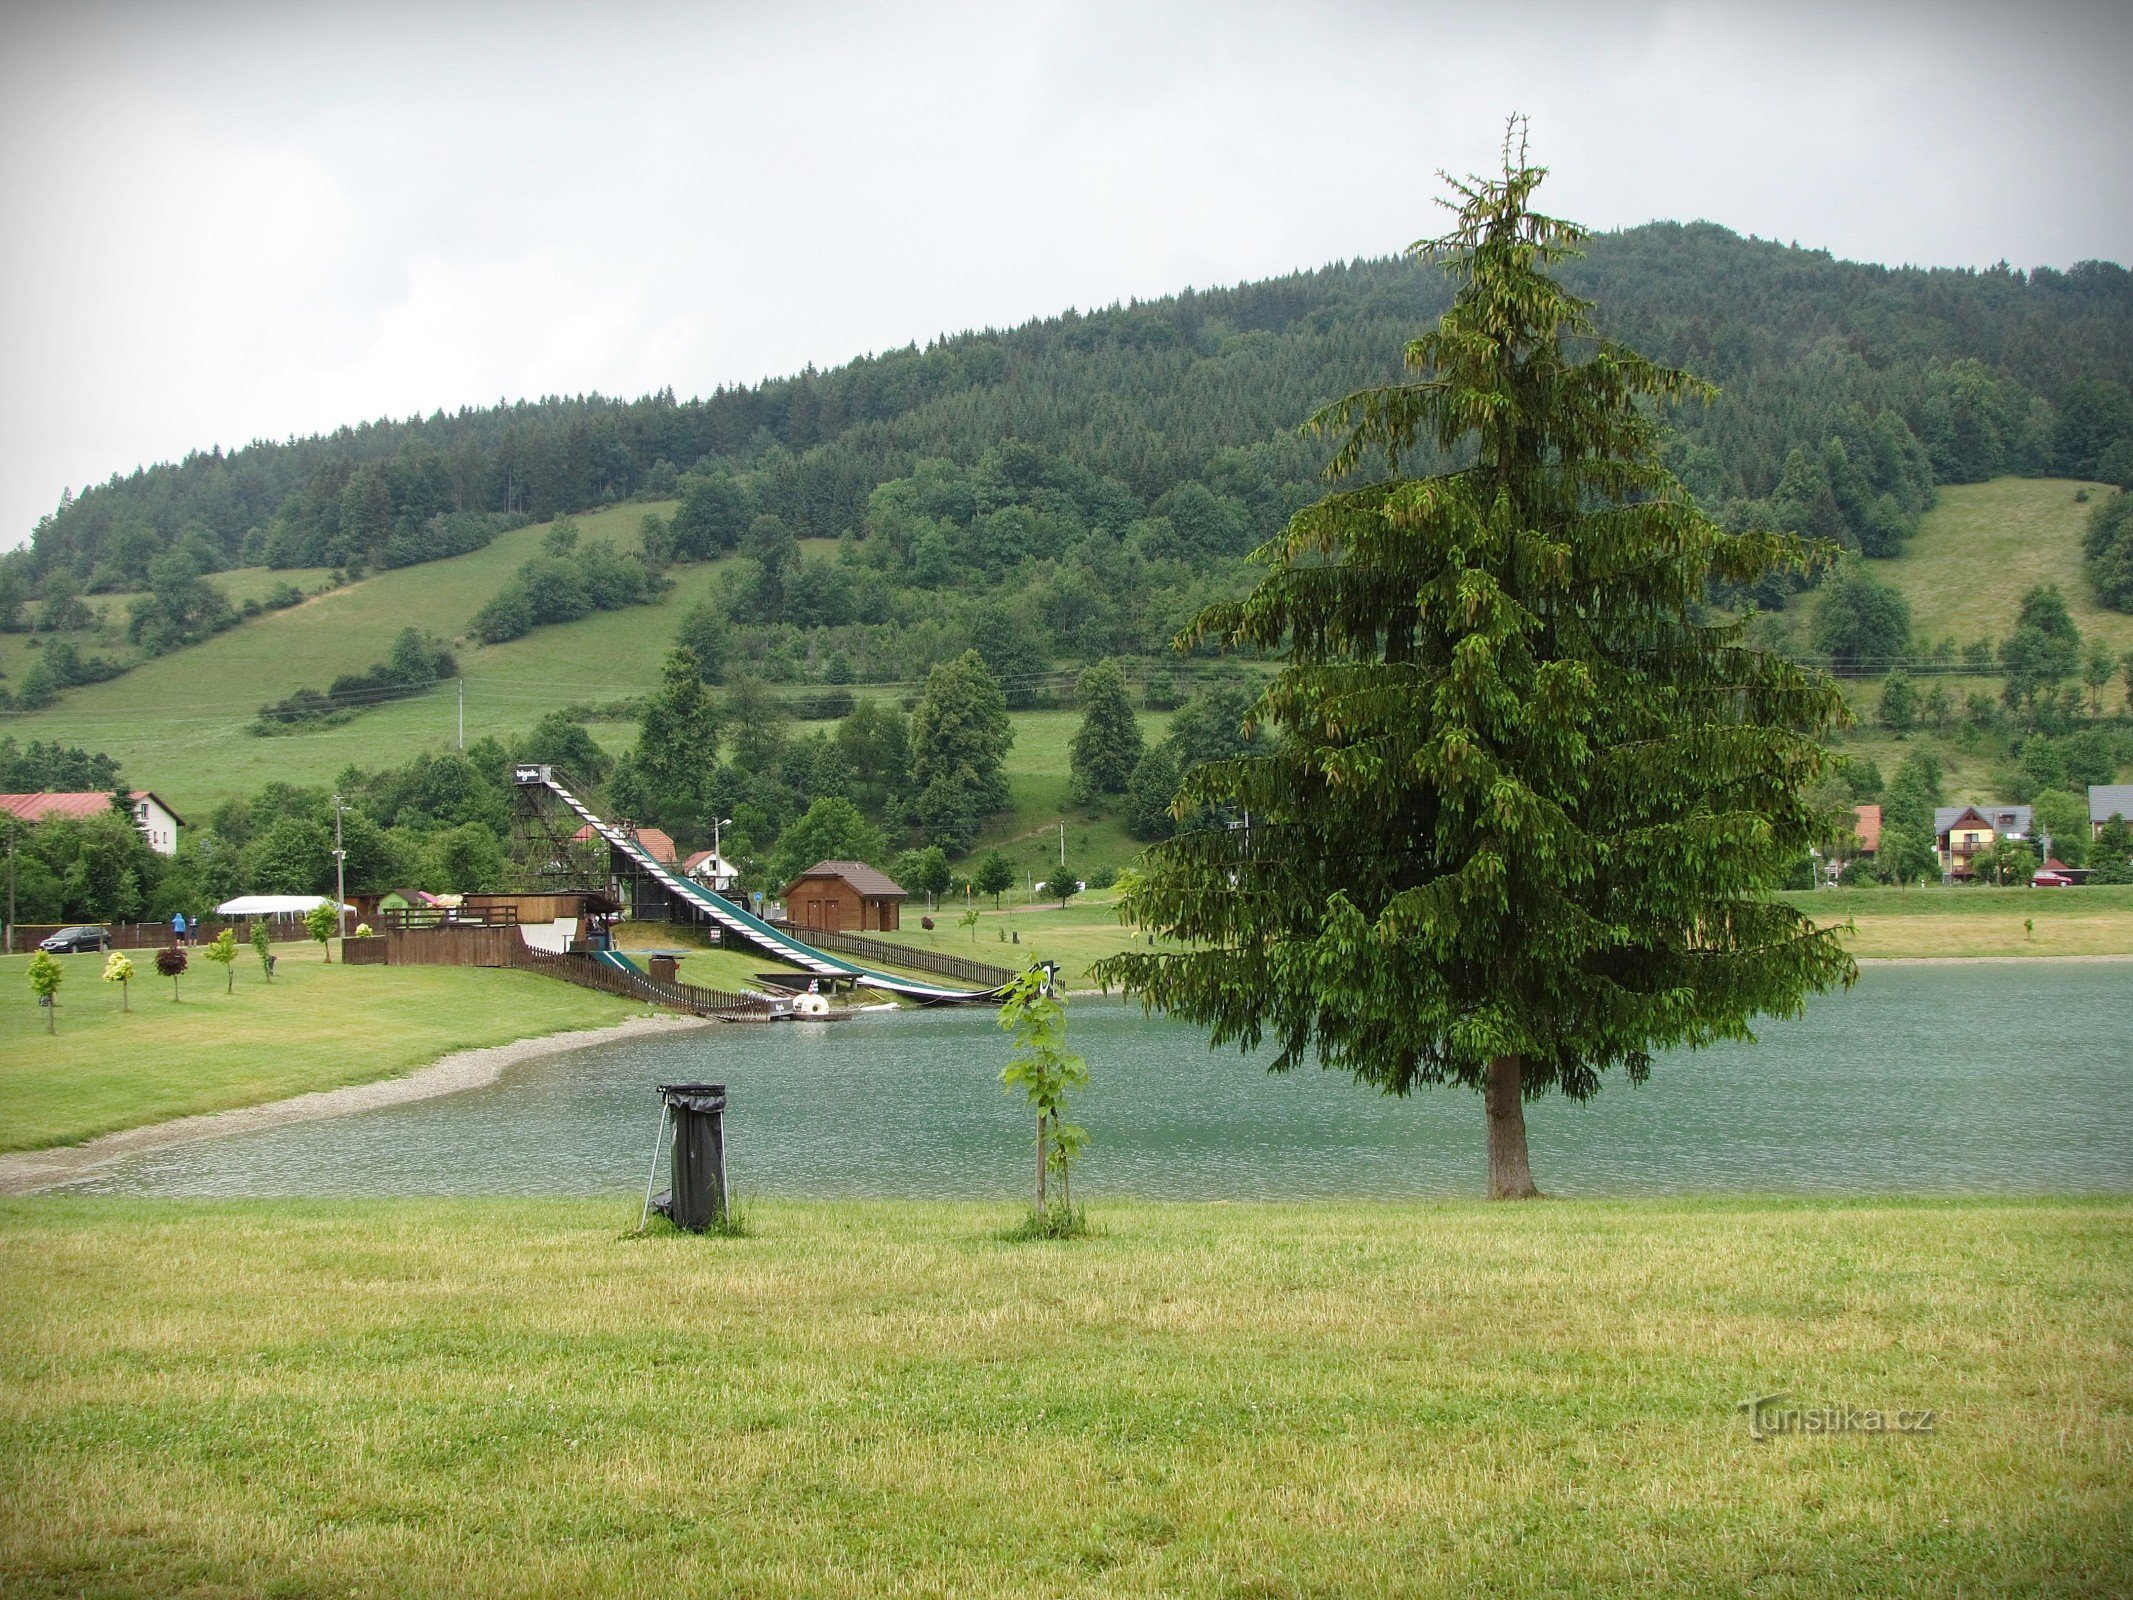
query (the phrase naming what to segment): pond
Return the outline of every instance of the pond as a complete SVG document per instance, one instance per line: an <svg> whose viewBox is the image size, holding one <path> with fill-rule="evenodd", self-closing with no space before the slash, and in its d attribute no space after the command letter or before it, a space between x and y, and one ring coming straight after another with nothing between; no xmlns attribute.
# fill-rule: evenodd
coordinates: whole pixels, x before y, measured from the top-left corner
<svg viewBox="0 0 2133 1600"><path fill-rule="evenodd" d="M1844 1193L2129 1191L2133 1178L2133 965L2064 961L1874 967L1853 992L1816 1002L1803 1019L1765 1024L1760 1041L1666 1056L1641 1089L1615 1077L1583 1107L1551 1097L1528 1108L1534 1170L1544 1189L1564 1195L1734 1191ZM713 1028L616 1042L526 1064L485 1090L337 1119L167 1148L103 1170L75 1190L202 1196L617 1193L641 1187L658 1112L654 1083L704 1078L729 1085L728 1141L735 1192L768 1196L1006 1197L1021 1193L1028 1165L1030 1119L996 1081L1008 1043L985 1010L868 1015L840 1024ZM1315 1069L1271 1077L1263 1060L1209 1050L1199 1029L1087 998L1070 1006L1070 1036L1093 1076L1075 1111L1093 1139L1076 1188L1079 1195L1206 1199L1477 1194L1484 1185L1483 1109L1477 1093L1445 1087L1396 1100Z"/></svg>

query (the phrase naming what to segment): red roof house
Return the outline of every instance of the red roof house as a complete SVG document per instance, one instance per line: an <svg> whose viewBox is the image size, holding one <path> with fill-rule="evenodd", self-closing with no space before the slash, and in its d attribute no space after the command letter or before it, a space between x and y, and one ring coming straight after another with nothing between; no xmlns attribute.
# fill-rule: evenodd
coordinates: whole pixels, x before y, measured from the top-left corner
<svg viewBox="0 0 2133 1600"><path fill-rule="evenodd" d="M679 858L678 848L674 840L662 830L648 826L638 826L632 835L638 844L663 865L675 865ZM572 843L583 843L595 840L600 836L588 823L572 835Z"/></svg>
<svg viewBox="0 0 2133 1600"><path fill-rule="evenodd" d="M87 819L112 810L110 791L84 792L43 792L0 794L0 810L29 822ZM165 855L176 854L178 830L184 821L151 791L129 791L133 820L152 850Z"/></svg>
<svg viewBox="0 0 2133 1600"><path fill-rule="evenodd" d="M1854 831L1860 842L1860 852L1864 855L1873 855L1878 851L1882 829L1882 807L1878 804L1862 804L1854 807L1855 817Z"/></svg>

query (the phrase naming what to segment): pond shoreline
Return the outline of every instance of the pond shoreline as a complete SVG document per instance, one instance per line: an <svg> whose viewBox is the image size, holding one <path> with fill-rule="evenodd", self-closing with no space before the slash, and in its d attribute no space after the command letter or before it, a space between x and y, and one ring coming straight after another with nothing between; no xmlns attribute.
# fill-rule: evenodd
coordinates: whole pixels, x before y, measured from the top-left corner
<svg viewBox="0 0 2133 1600"><path fill-rule="evenodd" d="M606 1027L565 1032L454 1052L407 1074L210 1113L203 1113L112 1132L78 1144L0 1154L0 1196L26 1196L68 1184L125 1157L175 1145L276 1128L461 1093L493 1084L507 1069L525 1062L642 1035L716 1026L714 1020L662 1014L632 1017Z"/></svg>

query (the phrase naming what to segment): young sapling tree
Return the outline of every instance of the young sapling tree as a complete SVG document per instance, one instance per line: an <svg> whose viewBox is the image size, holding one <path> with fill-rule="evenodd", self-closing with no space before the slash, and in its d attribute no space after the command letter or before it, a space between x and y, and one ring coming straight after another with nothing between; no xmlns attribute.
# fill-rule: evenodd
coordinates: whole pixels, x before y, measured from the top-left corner
<svg viewBox="0 0 2133 1600"><path fill-rule="evenodd" d="M225 926L218 935L203 952L204 958L223 966L226 976L226 993L234 993L234 977L233 964L239 954L234 929Z"/></svg>
<svg viewBox="0 0 2133 1600"><path fill-rule="evenodd" d="M180 998L178 981L188 967L188 956L183 948L173 945L159 950L156 955L155 963L158 973L173 980L173 999L176 1003Z"/></svg>
<svg viewBox="0 0 2133 1600"><path fill-rule="evenodd" d="M1037 1115L1033 1231L1044 1237L1072 1237L1081 1231L1080 1220L1071 1205L1070 1171L1087 1144L1086 1130L1064 1120L1068 1095L1089 1081L1084 1059L1066 1049L1065 1002L1046 967L1031 967L1006 987L997 1025L1014 1035L1014 1052L1000 1079L1008 1088L1021 1088ZM1057 1177L1057 1205L1051 1204L1048 1179Z"/></svg>
<svg viewBox="0 0 2133 1600"><path fill-rule="evenodd" d="M122 991L122 1012L130 1012L130 983L136 974L135 967L129 958L122 952L113 950L108 956L102 972L103 982L119 984Z"/></svg>
<svg viewBox="0 0 2133 1600"><path fill-rule="evenodd" d="M48 1032L56 1033L57 994L65 976L62 966L49 952L40 949L33 955L28 967L29 983L40 1005L46 1009Z"/></svg>
<svg viewBox="0 0 2133 1600"><path fill-rule="evenodd" d="M259 958L267 981L271 983L273 979L274 958L271 951L271 938L266 922L260 921L253 925L250 940L251 947Z"/></svg>
<svg viewBox="0 0 2133 1600"><path fill-rule="evenodd" d="M304 922L312 937L321 944L325 960L329 965L331 961L331 948L330 941L336 932L339 921L339 908L329 901L323 901L305 914Z"/></svg>

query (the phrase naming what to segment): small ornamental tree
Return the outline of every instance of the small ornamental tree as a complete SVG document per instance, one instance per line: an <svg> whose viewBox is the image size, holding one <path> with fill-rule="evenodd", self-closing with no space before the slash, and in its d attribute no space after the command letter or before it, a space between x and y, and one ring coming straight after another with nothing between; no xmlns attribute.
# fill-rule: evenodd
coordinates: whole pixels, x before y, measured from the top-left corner
<svg viewBox="0 0 2133 1600"><path fill-rule="evenodd" d="M273 957L271 951L271 936L265 921L254 922L250 938L250 944L260 961L267 981L271 983L273 976Z"/></svg>
<svg viewBox="0 0 2133 1600"><path fill-rule="evenodd" d="M1067 867L1061 865L1043 887L1048 897L1057 899L1062 911L1072 896L1080 891L1081 883Z"/></svg>
<svg viewBox="0 0 2133 1600"><path fill-rule="evenodd" d="M1784 534L1725 531L1663 464L1665 408L1708 397L1707 386L1608 340L1550 271L1586 234L1532 208L1543 173L1512 140L1501 177L1460 182L1452 232L1423 247L1455 280L1452 308L1405 351L1412 382L1357 393L1318 414L1316 426L1344 437L1328 468L1344 486L1299 514L1254 556L1266 574L1247 598L1210 607L1180 637L1275 655L1281 667L1249 715L1281 737L1187 772L1179 800L1251 825L1189 829L1147 850L1119 915L1187 948L1122 952L1097 964L1096 975L1245 1049L1273 1036L1277 1071L1313 1060L1393 1094L1450 1082L1482 1092L1492 1197L1533 1196L1523 1103L1551 1089L1583 1101L1617 1068L1641 1083L1661 1050L1747 1037L1758 1014L1796 1015L1806 996L1856 979L1838 936L1770 892L1818 838L1822 817L1807 791L1831 766L1819 736L1846 716L1833 681L1748 642L1741 625L1704 609L1713 580L1739 591L1812 568L1832 553ZM1415 456L1446 464L1428 477L1405 470Z"/></svg>
<svg viewBox="0 0 2133 1600"><path fill-rule="evenodd" d="M330 941L336 931L339 920L339 908L329 901L322 901L305 914L304 922L312 937L322 945L325 960L329 965L331 961L331 948Z"/></svg>
<svg viewBox="0 0 2133 1600"><path fill-rule="evenodd" d="M233 928L225 926L214 941L203 952L203 958L223 966L226 976L226 993L234 993L234 977L233 964L238 954L238 946Z"/></svg>
<svg viewBox="0 0 2133 1600"><path fill-rule="evenodd" d="M27 970L29 983L40 1004L47 1010L48 1032L56 1033L57 994L65 976L62 966L49 952L40 949L33 954Z"/></svg>
<svg viewBox="0 0 2133 1600"><path fill-rule="evenodd" d="M119 984L122 991L122 1012L130 1011L130 983L136 975L136 970L132 962L124 953L114 950L108 954L102 973L103 982Z"/></svg>
<svg viewBox="0 0 2133 1600"><path fill-rule="evenodd" d="M1085 1061L1066 1049L1065 1002L1046 968L1032 967L1009 984L1003 997L997 1025L1014 1035L1014 1053L1000 1077L1005 1086L1022 1089L1037 1115L1035 1180L1032 1230L1046 1237L1068 1237L1080 1232L1081 1222L1071 1207L1070 1170L1088 1142L1085 1130L1064 1120L1068 1094L1089 1081ZM1057 1178L1057 1204L1052 1204L1047 1179Z"/></svg>
<svg viewBox="0 0 2133 1600"><path fill-rule="evenodd" d="M180 1000L178 981L188 967L188 956L183 948L173 945L161 949L156 953L155 962L158 973L173 980L173 1002Z"/></svg>
<svg viewBox="0 0 2133 1600"><path fill-rule="evenodd" d="M974 905L967 907L957 921L969 931L971 939L975 943L977 935L976 931L981 919L981 913Z"/></svg>

